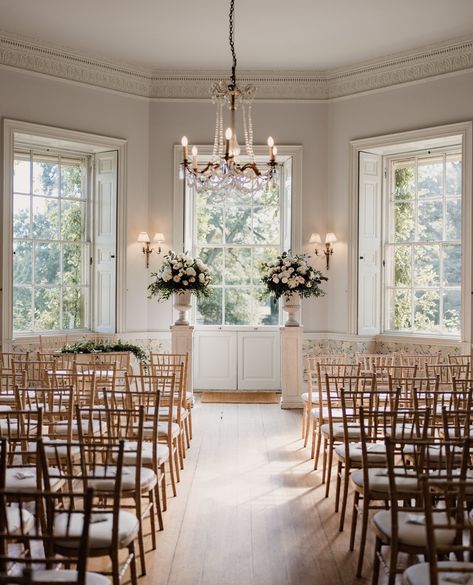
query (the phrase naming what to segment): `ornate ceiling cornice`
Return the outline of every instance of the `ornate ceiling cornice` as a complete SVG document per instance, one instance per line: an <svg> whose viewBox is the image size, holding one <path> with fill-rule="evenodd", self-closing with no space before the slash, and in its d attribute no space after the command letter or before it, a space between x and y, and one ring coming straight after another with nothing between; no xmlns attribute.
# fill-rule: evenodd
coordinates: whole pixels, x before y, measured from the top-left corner
<svg viewBox="0 0 473 585"><path fill-rule="evenodd" d="M258 88L257 99L298 100L329 100L439 76L473 69L473 37L441 43L413 51L400 53L346 67L323 71L244 71L239 73L239 81L255 83ZM0 65L16 68L147 98L166 99L208 99L211 82L228 77L228 71L216 70L147 70L134 65L114 63L106 60L84 55L67 49L49 46L6 33L0 33Z"/></svg>

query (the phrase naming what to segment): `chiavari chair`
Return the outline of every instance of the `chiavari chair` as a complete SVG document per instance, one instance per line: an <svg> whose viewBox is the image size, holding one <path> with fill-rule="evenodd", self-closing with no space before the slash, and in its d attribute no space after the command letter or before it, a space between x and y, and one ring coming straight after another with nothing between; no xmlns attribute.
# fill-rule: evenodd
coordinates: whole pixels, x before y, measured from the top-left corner
<svg viewBox="0 0 473 585"><path fill-rule="evenodd" d="M62 372L49 371L47 377L48 387L58 389L72 386L74 391L74 396L76 404L87 407L93 407L97 391L96 386L96 376L95 371L88 373L67 372L61 371Z"/></svg>
<svg viewBox="0 0 473 585"><path fill-rule="evenodd" d="M385 509L390 497L387 470L387 457L385 443L386 437L398 437L404 439L426 439L430 417L430 413L428 409L417 411L410 409L397 409L399 395L394 395L382 405L372 408L362 407L359 412L361 437L359 445L361 460L361 466L353 471L350 478L353 491L353 503L350 542L350 551L354 550L358 519L361 515L361 533L360 537L357 567L357 575L361 577L367 536L370 511ZM409 485L410 479L404 482L406 489Z"/></svg>
<svg viewBox="0 0 473 585"><path fill-rule="evenodd" d="M339 530L343 531L348 494L350 474L353 469L359 469L362 465L362 443L363 439L361 414L363 410L373 413L387 411L396 412L398 408L398 401L399 391L388 392L384 389L378 389L374 377L370 378L362 377L360 383L347 388L345 386L341 388L341 399L343 430L344 430L342 443L335 447L335 458L337 465L335 511L338 512L341 486L343 482L342 504L340 513ZM373 441L366 456L368 464L373 465L385 464L386 458L384 445L378 445ZM353 435L359 435L359 440L353 440Z"/></svg>
<svg viewBox="0 0 473 585"><path fill-rule="evenodd" d="M467 584L473 581L473 525L471 519L471 495L473 491L473 481L469 479L442 479L423 476L421 480L424 508L424 518L428 555L428 561L409 566L403 573L403 583L407 585L430 584L428 585ZM438 502L443 502L441 507Z"/></svg>
<svg viewBox="0 0 473 585"><path fill-rule="evenodd" d="M468 365L471 372L471 364L472 358L471 354L447 354L448 363L454 365Z"/></svg>
<svg viewBox="0 0 473 585"><path fill-rule="evenodd" d="M399 359L400 365L411 366L417 366L418 371L418 375L422 376L426 376L426 365L433 365L440 364L440 351L432 354L409 354L401 352L399 355Z"/></svg>
<svg viewBox="0 0 473 585"><path fill-rule="evenodd" d="M312 435L311 458L314 458L314 469L318 469L318 463L324 436L328 436L331 422L330 417L332 418L332 422L336 427L335 432L340 430L341 416L341 409L340 404L329 405L327 393L332 392L335 401L340 398L339 391L340 386L339 382L340 378L347 376L358 376L360 372L360 364L347 363L341 362L336 358L334 363L320 363L316 364L317 379L317 395L312 395L311 400L315 402L315 407L310 410L309 416L313 420L312 427ZM325 481L325 471L323 471L323 481ZM331 415L329 416L329 408L331 408ZM329 381L325 378L329 375Z"/></svg>
<svg viewBox="0 0 473 585"><path fill-rule="evenodd" d="M345 369L341 375L332 376L325 374L325 396L327 403L328 423L321 425L321 433L323 441L323 458L322 483L326 483L325 497L329 497L334 451L335 447L343 443L345 436L345 429L343 421L343 414L341 398L342 390L351 391L362 390L366 388L374 389L375 385L375 379L373 374L365 376L361 375L347 375ZM349 428L349 439L355 441L360 439L360 429L354 426Z"/></svg>
<svg viewBox="0 0 473 585"><path fill-rule="evenodd" d="M25 388L27 384L27 376L25 371L18 374L0 372L0 413L16 407L16 387Z"/></svg>
<svg viewBox="0 0 473 585"><path fill-rule="evenodd" d="M382 545L390 546L388 585L394 585L398 569L398 556L401 551L412 557L416 555L425 555L429 553L425 525L425 513L421 481L424 474L438 479L457 480L465 479L470 463L470 453L472 442L467 439L446 441L433 438L425 439L403 439L386 437L387 466L390 499L389 500L390 509L377 512L373 517L372 521L376 537L374 566L373 571L373 583L377 583L382 555ZM455 541L456 533L440 532L443 544L451 545Z"/></svg>
<svg viewBox="0 0 473 585"><path fill-rule="evenodd" d="M392 371L394 373L389 375L389 385L390 391L398 387L400 391L399 398L399 405L404 408L415 408L415 394L418 389L421 392L438 390L439 384L438 375L431 378L421 377L416 374L418 374L417 366L400 366L403 368L408 368L409 370L403 373L413 372L417 375L411 376L407 375L398 376L399 372Z"/></svg>
<svg viewBox="0 0 473 585"><path fill-rule="evenodd" d="M425 369L427 377L439 376L439 385L440 389L453 389L453 378L460 380L469 378L469 364L426 364Z"/></svg>
<svg viewBox="0 0 473 585"><path fill-rule="evenodd" d="M12 373L20 376L22 372L25 372L28 386L30 388L34 388L47 386L47 370L54 370L54 362L47 362L34 360L30 360L26 362L18 362L15 360L12 361Z"/></svg>
<svg viewBox="0 0 473 585"><path fill-rule="evenodd" d="M54 363L53 371L60 373L66 373L70 372L74 370L74 366L76 359L76 353L46 352L37 351L37 357L38 361L42 361L48 363Z"/></svg>
<svg viewBox="0 0 473 585"><path fill-rule="evenodd" d="M78 379L85 379L89 376L94 376L95 392L93 400L93 407L98 406L103 403L101 396L104 390L109 390L114 391L116 387L117 377L117 369L115 363L104 363L95 359L94 361L82 363L83 362L76 362L74 366Z"/></svg>
<svg viewBox="0 0 473 585"><path fill-rule="evenodd" d="M302 436L304 440L304 447L306 447L310 434L312 418L311 413L312 409L316 408L319 400L319 388L324 382L324 377L320 378L317 364L330 365L344 363L348 360L344 355L333 354L331 355L306 356L305 360L307 383L307 391L301 395L303 403L302 432ZM319 419L314 419L316 425Z"/></svg>
<svg viewBox="0 0 473 585"><path fill-rule="evenodd" d="M140 523L138 539L142 574L146 574L145 552L144 545L144 529L143 525L145 517L149 515L151 524L152 549L156 549L155 502L155 489L158 479L152 468L142 466L143 445L144 411L142 406L132 409L92 408L76 407L76 419L81 421L79 428L79 442L87 444L97 444L106 443L117 444L123 441L123 473L121 497L126 500L130 499L134 501L133 510ZM96 433L93 426L99 422L101 433ZM101 485L94 485L98 495L101 490ZM142 498L148 498L148 504L143 507Z"/></svg>
<svg viewBox="0 0 473 585"><path fill-rule="evenodd" d="M53 352L60 349L70 341L67 335L39 335L39 351L42 353Z"/></svg>
<svg viewBox="0 0 473 585"><path fill-rule="evenodd" d="M369 374L374 373L375 367L386 366L390 366L395 365L396 358L395 354L379 354L361 353L357 353L355 357L357 363L361 364L361 374Z"/></svg>
<svg viewBox="0 0 473 585"><path fill-rule="evenodd" d="M16 352L0 352L0 373L11 373L13 369L12 363L14 359L18 363L23 362L27 362L29 359L29 352L22 352L24 353Z"/></svg>
<svg viewBox="0 0 473 585"><path fill-rule="evenodd" d="M391 365L375 365L373 371L376 378L377 388L388 388L392 391L392 386L390 383L390 378L401 384L407 378L415 378L417 374L417 366Z"/></svg>
<svg viewBox="0 0 473 585"><path fill-rule="evenodd" d="M48 584L58 582L68 585L109 585L109 580L101 574L87 571L87 564L90 526L94 521L94 515L92 511L93 491L89 490L84 493L61 493L41 491L33 491L21 494L15 494L7 490L0 490L0 583L37 584ZM58 546L69 550L68 564L73 563L76 569L64 568L64 558L56 553ZM77 510L77 502L80 498L82 508ZM14 496L15 507L8 505ZM33 506L35 514L30 511Z"/></svg>
<svg viewBox="0 0 473 585"><path fill-rule="evenodd" d="M120 440L118 444L99 440L93 440L89 437L87 441L56 443L39 442L38 447L46 491L51 491L50 486L58 477L68 483L73 483L75 490L85 492L90 488L94 489L93 508L94 517L89 527L89 557L108 557L111 561L111 572L104 573L111 575L113 585L119 585L129 567L132 585L137 585L136 556L134 543L139 534L140 522L134 513L121 509L122 490L129 484L134 484L134 476L125 472L123 463L124 441ZM58 539L54 551L66 558L75 556L75 549L60 539L64 533L64 524L58 523L53 530L53 535ZM126 558L120 562L120 550L127 550ZM64 451L68 454L68 464L63 466ZM80 448L80 458L74 455L76 448Z"/></svg>

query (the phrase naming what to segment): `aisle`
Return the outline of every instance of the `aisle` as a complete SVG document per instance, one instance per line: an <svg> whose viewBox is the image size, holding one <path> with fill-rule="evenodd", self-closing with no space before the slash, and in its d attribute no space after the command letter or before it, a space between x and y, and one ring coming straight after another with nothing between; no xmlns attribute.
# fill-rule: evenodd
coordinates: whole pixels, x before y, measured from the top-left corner
<svg viewBox="0 0 473 585"><path fill-rule="evenodd" d="M200 404L195 407L193 415L195 423L194 438L180 485L178 498L169 500L169 509L165 516L165 531L158 536L158 552L148 555L149 575L139 580L142 585L337 585L357 582L364 585L370 579L354 580L356 555L347 551L348 528L340 535L337 526L338 519L333 513L333 501L325 499L318 472L311 472L312 466L299 438L300 411L282 411L278 405ZM371 540L368 545L368 557L371 562L373 548ZM365 576L369 577L371 563L367 563Z"/></svg>

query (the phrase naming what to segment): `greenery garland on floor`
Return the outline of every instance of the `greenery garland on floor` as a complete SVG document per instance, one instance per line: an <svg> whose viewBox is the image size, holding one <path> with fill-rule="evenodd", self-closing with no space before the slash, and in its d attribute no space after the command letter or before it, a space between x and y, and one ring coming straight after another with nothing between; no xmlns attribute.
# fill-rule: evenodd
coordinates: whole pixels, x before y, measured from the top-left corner
<svg viewBox="0 0 473 585"><path fill-rule="evenodd" d="M143 364L147 364L147 354L142 348L136 345L128 343L125 343L119 340L114 342L99 342L91 340L88 340L64 345L59 352L64 353L87 354L98 353L127 352L133 353L138 360Z"/></svg>

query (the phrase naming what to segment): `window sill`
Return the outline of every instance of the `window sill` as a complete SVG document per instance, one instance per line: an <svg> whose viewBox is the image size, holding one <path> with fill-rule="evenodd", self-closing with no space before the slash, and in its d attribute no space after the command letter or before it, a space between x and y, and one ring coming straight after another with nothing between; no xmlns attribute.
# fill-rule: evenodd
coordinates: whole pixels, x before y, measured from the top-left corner
<svg viewBox="0 0 473 585"><path fill-rule="evenodd" d="M426 345L446 346L459 345L467 342L462 342L460 338L456 336L443 336L441 337L433 335L405 334L388 333L386 332L376 336L376 341L386 342L407 343L414 344L416 343Z"/></svg>

